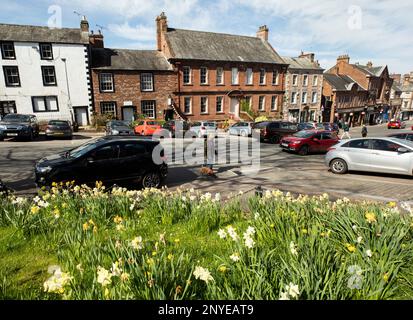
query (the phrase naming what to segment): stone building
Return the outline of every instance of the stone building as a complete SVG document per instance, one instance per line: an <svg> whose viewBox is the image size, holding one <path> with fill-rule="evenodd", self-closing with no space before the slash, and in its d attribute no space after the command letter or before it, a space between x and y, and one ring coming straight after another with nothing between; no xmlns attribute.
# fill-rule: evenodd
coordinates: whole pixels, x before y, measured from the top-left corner
<svg viewBox="0 0 413 320"><path fill-rule="evenodd" d="M163 12L156 20L157 28L157 51L162 52L177 72L178 85L174 91L173 107L179 115L188 120L207 120L222 121L226 119L240 120L242 118L250 119L250 115L261 115L273 118L281 118L282 106L287 65L268 42L269 29L265 26L260 27L255 37L177 29L168 27L167 18Z"/></svg>
<svg viewBox="0 0 413 320"><path fill-rule="evenodd" d="M313 53L305 54L302 52L300 56L295 58L287 57L283 57L283 60L289 65L286 78L285 97L283 103L283 116L284 120L296 122L323 121L322 113L320 108L321 104L323 77L323 73L324 69L321 68Z"/></svg>
<svg viewBox="0 0 413 320"><path fill-rule="evenodd" d="M401 98L401 118L404 120L412 120L413 118L413 72L409 72L411 73L403 76L403 81L401 85L401 91L402 89Z"/></svg>

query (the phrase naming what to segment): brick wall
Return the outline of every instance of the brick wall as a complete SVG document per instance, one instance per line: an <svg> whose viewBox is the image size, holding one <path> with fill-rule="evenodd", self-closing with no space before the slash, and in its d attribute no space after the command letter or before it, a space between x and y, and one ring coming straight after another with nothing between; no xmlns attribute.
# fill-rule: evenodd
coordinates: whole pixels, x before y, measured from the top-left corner
<svg viewBox="0 0 413 320"><path fill-rule="evenodd" d="M122 120L122 109L125 101L132 102L132 104L136 109L137 114L141 114L141 102L144 100L152 100L156 101L156 119L164 119L163 111L168 108L168 96L172 96L177 87L177 78L175 72L147 72L153 74L154 90L153 92L142 92L141 89L140 71L102 71L95 69L92 72L92 78L94 97L94 110L99 114L101 113L100 102L116 102L117 108L117 118ZM114 88L114 92L101 92L99 84L99 73L113 73Z"/></svg>

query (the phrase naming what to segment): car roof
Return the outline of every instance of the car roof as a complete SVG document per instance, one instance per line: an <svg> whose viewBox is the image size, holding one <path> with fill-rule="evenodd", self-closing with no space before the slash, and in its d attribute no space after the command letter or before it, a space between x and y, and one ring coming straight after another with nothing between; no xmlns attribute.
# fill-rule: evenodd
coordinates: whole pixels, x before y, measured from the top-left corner
<svg viewBox="0 0 413 320"><path fill-rule="evenodd" d="M154 140L152 137L148 136L127 136L111 135L107 135L109 136L104 136L99 138L98 140L101 141L141 141L150 142L152 141L157 143L159 142L158 140Z"/></svg>

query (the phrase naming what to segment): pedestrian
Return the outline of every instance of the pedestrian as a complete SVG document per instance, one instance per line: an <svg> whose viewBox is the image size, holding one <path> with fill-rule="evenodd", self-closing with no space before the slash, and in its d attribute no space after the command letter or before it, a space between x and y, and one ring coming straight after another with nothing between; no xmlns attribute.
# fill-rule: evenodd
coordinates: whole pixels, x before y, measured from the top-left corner
<svg viewBox="0 0 413 320"><path fill-rule="evenodd" d="M341 139L344 139L345 136L347 139L351 139L351 137L349 133L349 127L348 122L345 122L343 126L343 131L344 131L341 137Z"/></svg>
<svg viewBox="0 0 413 320"><path fill-rule="evenodd" d="M366 125L364 124L362 128L362 132L361 130L362 136L363 138L367 137L368 131Z"/></svg>

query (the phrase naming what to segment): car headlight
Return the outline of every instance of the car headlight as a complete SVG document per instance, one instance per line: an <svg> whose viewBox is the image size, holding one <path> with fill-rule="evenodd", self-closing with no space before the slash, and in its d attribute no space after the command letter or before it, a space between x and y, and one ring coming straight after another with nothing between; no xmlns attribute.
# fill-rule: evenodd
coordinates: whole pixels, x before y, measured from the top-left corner
<svg viewBox="0 0 413 320"><path fill-rule="evenodd" d="M117 130L112 130L112 134L114 135L118 135L119 133L119 131Z"/></svg>
<svg viewBox="0 0 413 320"><path fill-rule="evenodd" d="M52 167L48 166L46 167L37 167L38 172L41 173L49 173L52 169Z"/></svg>
<svg viewBox="0 0 413 320"><path fill-rule="evenodd" d="M3 125L0 125L0 130L7 130L7 127Z"/></svg>

